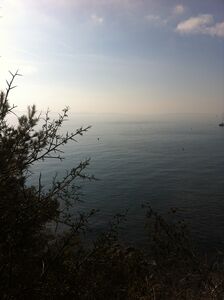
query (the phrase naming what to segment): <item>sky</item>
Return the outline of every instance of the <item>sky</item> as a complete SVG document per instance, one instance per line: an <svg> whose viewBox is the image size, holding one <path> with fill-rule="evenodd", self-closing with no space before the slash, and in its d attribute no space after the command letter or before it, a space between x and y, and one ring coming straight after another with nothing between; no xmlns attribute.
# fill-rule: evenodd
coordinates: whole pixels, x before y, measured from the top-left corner
<svg viewBox="0 0 224 300"><path fill-rule="evenodd" d="M0 89L6 88L5 80L10 78L8 70L13 72L18 69L23 76L17 78L16 82L17 88L12 91L9 99L21 109L35 103L39 110L49 109L57 111L68 105L73 113L128 114L192 113L221 113L224 108L224 0L216 0L108 0L0 0Z"/></svg>

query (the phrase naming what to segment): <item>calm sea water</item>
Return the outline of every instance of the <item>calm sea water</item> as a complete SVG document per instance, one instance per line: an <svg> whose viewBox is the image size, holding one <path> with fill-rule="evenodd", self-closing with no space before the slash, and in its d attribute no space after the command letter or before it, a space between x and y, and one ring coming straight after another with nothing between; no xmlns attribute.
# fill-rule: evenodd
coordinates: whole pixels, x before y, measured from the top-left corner
<svg viewBox="0 0 224 300"><path fill-rule="evenodd" d="M144 221L144 211L141 207L142 203L149 202L153 208L164 214L172 207L179 207L178 217L185 219L192 231L194 238L202 248L210 246L219 248L224 246L224 129L217 126L220 120L217 116L203 115L176 115L151 116L139 118L119 116L109 116L105 118L97 116L82 116L73 117L66 125L66 131L81 125L94 125L85 136L80 138L78 143L72 143L66 146L65 153L66 158L62 163L53 160L33 166L34 175L31 180L34 185L37 181L37 174L41 171L46 187L50 184L52 176L56 171L61 176L64 172L81 160L90 157L91 163L87 172L96 176L100 181L83 183L84 203L78 203L76 209L89 211L90 207L100 209L92 224L94 230L99 231L103 229L111 218L117 213L123 212L128 209L128 220L124 227L122 232L127 240L141 244L145 242L146 237L143 233Z"/></svg>

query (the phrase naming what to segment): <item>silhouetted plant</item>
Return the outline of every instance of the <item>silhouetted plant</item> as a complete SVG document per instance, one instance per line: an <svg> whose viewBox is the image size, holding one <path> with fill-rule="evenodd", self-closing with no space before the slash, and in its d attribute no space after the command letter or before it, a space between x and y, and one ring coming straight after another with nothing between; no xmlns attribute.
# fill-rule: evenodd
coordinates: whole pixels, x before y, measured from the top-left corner
<svg viewBox="0 0 224 300"><path fill-rule="evenodd" d="M51 120L48 112L42 120L37 115L35 106L28 107L28 113L17 118L17 125L10 125L7 116L14 112L15 106L10 106L8 99L10 93L13 88L14 79L20 74L17 72L11 75L11 79L7 84L6 92L1 92L0 97L0 211L1 215L0 224L1 232L0 243L1 285L3 298L20 296L31 286L46 276L56 259L65 251L71 240L78 236L79 232L84 228L93 211L86 215L82 214L75 219L71 215L69 209L73 200L76 201L80 198L78 192L79 188L75 183L77 179L94 179L94 177L87 175L84 171L89 164L89 160L82 161L60 180L55 177L50 188L46 192L43 188L40 174L38 187L27 186L27 178L30 173L33 164L46 159L62 159L62 152L61 147L70 141L75 141L76 137L83 135L90 127L80 127L74 132L63 135L59 131L67 117L68 108L65 108L56 120ZM45 228L48 222L61 223L69 227L69 233L61 239L60 246L54 236ZM45 257L53 246L55 252L52 259L45 261ZM41 120L42 125L38 127Z"/></svg>

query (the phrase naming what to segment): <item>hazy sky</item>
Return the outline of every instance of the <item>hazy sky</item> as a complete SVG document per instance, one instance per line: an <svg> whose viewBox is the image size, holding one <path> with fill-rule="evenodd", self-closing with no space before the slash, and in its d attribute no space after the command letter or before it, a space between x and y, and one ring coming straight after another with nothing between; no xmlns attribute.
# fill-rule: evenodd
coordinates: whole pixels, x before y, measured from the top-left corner
<svg viewBox="0 0 224 300"><path fill-rule="evenodd" d="M218 0L117 0L0 0L0 56L0 78L1 88L5 88L5 79L9 77L7 71L19 69L24 76L17 80L18 87L11 96L12 101L22 109L33 102L41 109L49 107L53 110L58 110L69 104L73 112L90 113L140 113L149 114L154 113L221 112L224 108L224 0Z"/></svg>

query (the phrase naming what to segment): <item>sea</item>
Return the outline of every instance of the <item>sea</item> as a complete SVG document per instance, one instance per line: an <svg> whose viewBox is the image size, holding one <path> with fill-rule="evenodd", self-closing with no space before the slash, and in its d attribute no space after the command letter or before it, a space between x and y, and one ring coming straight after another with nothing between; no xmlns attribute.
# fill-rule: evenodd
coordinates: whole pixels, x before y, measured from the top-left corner
<svg viewBox="0 0 224 300"><path fill-rule="evenodd" d="M63 130L71 132L82 126L92 125L91 129L81 137L77 137L77 141L68 143L64 148L63 161L49 159L34 165L32 169L32 175L29 179L30 184L37 185L40 172L42 176L42 184L47 188L52 184L52 178L56 173L59 179L70 169L81 161L90 158L90 164L86 170L86 174L93 175L98 179L90 181L86 180L77 182L82 186L81 202L77 202L71 210L75 212L87 212L92 209L99 210L90 222L93 236L106 230L116 214L126 214L126 220L121 225L120 233L127 242L144 246L147 242L149 232L145 231L146 212L142 205L148 203L152 208L163 216L169 216L170 209L177 208L177 218L185 221L191 232L192 238L201 249L215 249L219 250L224 248L224 128L218 126L220 119L218 115L202 114L170 114L137 116L108 114L110 115L71 114L69 120L65 122Z"/></svg>

